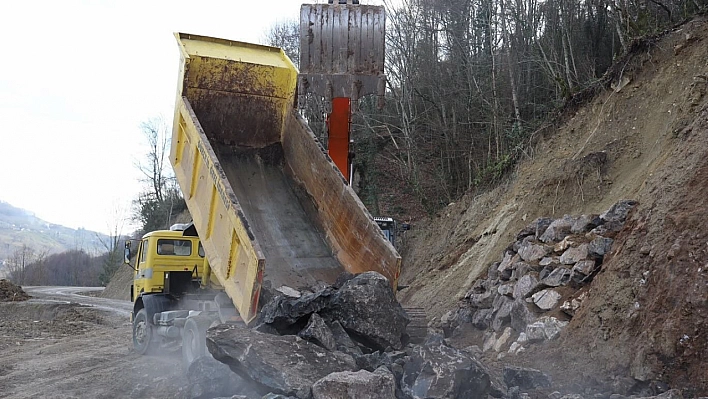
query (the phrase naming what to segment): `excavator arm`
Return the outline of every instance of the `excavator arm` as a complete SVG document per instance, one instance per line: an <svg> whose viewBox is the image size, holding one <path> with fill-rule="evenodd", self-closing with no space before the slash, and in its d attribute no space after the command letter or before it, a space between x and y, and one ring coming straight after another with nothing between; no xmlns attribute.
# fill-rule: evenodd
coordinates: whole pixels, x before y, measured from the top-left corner
<svg viewBox="0 0 708 399"><path fill-rule="evenodd" d="M304 107L307 93L311 93L325 98L327 116L328 138L328 153L347 180L351 182L351 171L350 130L352 112L356 112L358 99L368 94L377 94L379 98L379 108L383 106L385 87L384 62L385 54L385 9L381 6L361 5L355 0L330 0L328 4L303 4L301 8L300 31L300 73L298 77L298 103L300 108Z"/></svg>

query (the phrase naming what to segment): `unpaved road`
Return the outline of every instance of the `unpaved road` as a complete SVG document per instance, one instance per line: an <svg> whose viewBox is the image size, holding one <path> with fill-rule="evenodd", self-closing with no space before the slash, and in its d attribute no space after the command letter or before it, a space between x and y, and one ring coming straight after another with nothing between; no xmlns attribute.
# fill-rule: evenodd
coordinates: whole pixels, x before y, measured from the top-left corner
<svg viewBox="0 0 708 399"><path fill-rule="evenodd" d="M103 289L102 287L67 287L45 286L27 286L22 288L35 299L34 301L61 303L77 303L81 305L90 306L94 308L111 312L123 316L128 320L132 307L132 302L98 297L91 295L100 293Z"/></svg>
<svg viewBox="0 0 708 399"><path fill-rule="evenodd" d="M23 287L33 298L24 302L0 303L0 398L177 398L186 397L185 378L182 374L179 356L153 357L136 355L131 349L130 302L94 297L80 294L100 290L81 287Z"/></svg>

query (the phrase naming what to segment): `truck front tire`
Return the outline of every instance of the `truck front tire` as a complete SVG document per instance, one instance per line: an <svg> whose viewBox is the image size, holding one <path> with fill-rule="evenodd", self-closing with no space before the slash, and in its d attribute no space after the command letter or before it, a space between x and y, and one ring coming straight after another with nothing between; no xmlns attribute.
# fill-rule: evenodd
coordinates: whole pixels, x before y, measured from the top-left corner
<svg viewBox="0 0 708 399"><path fill-rule="evenodd" d="M132 334L133 340L134 350L141 355L147 354L155 340L154 333L154 326L148 321L147 312L144 308L138 311L133 320Z"/></svg>

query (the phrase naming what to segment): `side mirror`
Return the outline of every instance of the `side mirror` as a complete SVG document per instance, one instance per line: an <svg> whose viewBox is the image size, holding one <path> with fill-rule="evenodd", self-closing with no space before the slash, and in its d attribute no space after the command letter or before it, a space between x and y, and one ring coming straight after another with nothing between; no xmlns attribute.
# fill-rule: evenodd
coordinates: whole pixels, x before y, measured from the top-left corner
<svg viewBox="0 0 708 399"><path fill-rule="evenodd" d="M129 264L131 255L131 253L130 249L131 245L130 241L126 241L125 243L124 256L124 263Z"/></svg>
<svg viewBox="0 0 708 399"><path fill-rule="evenodd" d="M135 271L137 271L137 269L133 266L130 264L131 250L130 252L131 242L126 240L125 244L124 253L124 264L130 267Z"/></svg>

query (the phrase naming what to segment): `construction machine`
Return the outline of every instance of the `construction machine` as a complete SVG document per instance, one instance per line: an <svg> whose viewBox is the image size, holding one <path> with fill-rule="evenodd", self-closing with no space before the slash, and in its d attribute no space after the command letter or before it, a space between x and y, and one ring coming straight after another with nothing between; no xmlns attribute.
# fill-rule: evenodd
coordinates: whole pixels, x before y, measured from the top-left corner
<svg viewBox="0 0 708 399"><path fill-rule="evenodd" d="M374 271L386 276L395 289L401 268L401 258L348 183L348 137L352 106L363 95L381 92L385 16L382 7L358 5L351 1L343 4L302 5L301 74L280 48L182 33L175 34L181 55L170 160L193 221L191 225L146 234L136 247L135 278L131 289L134 348L142 354L181 344L185 365L206 353L206 331L212 324L228 322L252 323L257 318L261 289L266 281L274 288L286 286L295 288L333 282L340 273ZM297 97L308 92L331 98L329 157L297 110ZM126 247L126 261L130 258L132 246Z"/></svg>
<svg viewBox="0 0 708 399"><path fill-rule="evenodd" d="M383 107L386 81L384 70L385 48L385 10L382 6L359 5L358 1L340 0L335 6L331 0L328 5L318 5L302 4L300 16L300 73L298 77L298 106L303 109L306 105L307 93L311 93L325 99L328 141L327 150L329 155L350 184L352 179L351 124L352 112L356 111L358 100L366 95L377 94L379 107Z"/></svg>

